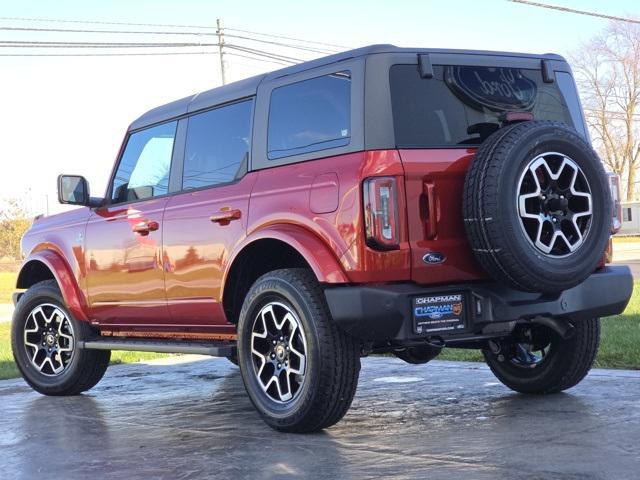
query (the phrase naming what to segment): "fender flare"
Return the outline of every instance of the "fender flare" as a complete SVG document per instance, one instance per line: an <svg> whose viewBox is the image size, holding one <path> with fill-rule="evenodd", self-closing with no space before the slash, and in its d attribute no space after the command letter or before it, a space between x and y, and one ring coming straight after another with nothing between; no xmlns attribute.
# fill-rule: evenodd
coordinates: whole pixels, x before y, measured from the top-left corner
<svg viewBox="0 0 640 480"><path fill-rule="evenodd" d="M265 239L277 240L287 244L298 252L311 268L319 282L332 284L349 283L349 280L335 255L320 238L306 229L298 226L288 224L282 225L271 225L253 232L237 245L229 259L222 281L223 292L226 285L228 275L232 268L237 258L248 246L257 241Z"/></svg>
<svg viewBox="0 0 640 480"><path fill-rule="evenodd" d="M50 249L44 249L33 253L27 258L21 267L18 275L17 284L18 288L26 281L24 277L29 266L36 262L42 263L51 272L59 287L67 307L71 313L77 320L88 321L87 310L87 303L84 295L80 289L68 263L60 254Z"/></svg>

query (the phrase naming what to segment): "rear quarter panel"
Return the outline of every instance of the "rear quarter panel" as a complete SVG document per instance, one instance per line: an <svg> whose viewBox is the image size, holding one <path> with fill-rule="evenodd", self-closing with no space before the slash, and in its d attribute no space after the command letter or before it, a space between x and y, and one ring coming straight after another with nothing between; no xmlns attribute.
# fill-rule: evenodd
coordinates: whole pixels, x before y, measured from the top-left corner
<svg viewBox="0 0 640 480"><path fill-rule="evenodd" d="M403 170L397 151L376 151L372 152L359 152L260 170L251 196L248 229L248 237L265 228L283 224L295 225L308 231L321 240L341 265L349 282L365 282L409 280L410 264L408 243L404 241L399 251L379 252L371 249L365 245L362 211L362 180L368 176L381 175L402 176ZM338 275L326 281L342 283ZM400 212L404 211L404 202L400 207ZM400 196L404 200L404 190Z"/></svg>

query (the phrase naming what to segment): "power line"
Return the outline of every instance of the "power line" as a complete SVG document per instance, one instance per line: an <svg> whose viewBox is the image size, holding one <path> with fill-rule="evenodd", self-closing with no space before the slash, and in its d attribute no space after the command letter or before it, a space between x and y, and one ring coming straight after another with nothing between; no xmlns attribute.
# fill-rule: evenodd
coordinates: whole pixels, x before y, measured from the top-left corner
<svg viewBox="0 0 640 480"><path fill-rule="evenodd" d="M0 53L1 57L45 57L126 56L211 54L211 51L191 52L124 52L112 53L92 52L82 53L74 50L78 49L165 48L169 49L221 47L221 42L158 42L78 41L0 40L0 49L10 48L17 49L44 49L44 52L30 53ZM147 30L73 28L19 26L0 26L0 30L11 32L37 32L82 33L129 35L145 34L154 35L180 35L217 36L219 40L226 30L247 33L248 35L227 34L226 36L234 39L299 50L312 53L327 54L337 53L332 48L347 48L339 45L322 42L309 41L281 35L275 35L239 29L227 29L220 26L214 32ZM224 43L227 54L242 58L285 66L306 61L299 58L245 45ZM183 28L194 28L211 30L216 27L193 25L93 21L62 19L19 17L0 17L0 20L40 22L53 22L86 25L88 24ZM276 41L253 37L254 35L283 39L303 44ZM68 49L63 53L46 52L50 49ZM317 47L322 45L330 48Z"/></svg>
<svg viewBox="0 0 640 480"><path fill-rule="evenodd" d="M152 56L175 55L210 55L212 52L144 52L140 53L33 53L35 54L27 53L0 53L0 57L90 57L94 56L98 57L119 56Z"/></svg>
<svg viewBox="0 0 640 480"><path fill-rule="evenodd" d="M225 54L227 55L234 56L247 59L254 60L262 62L272 63L281 65L288 66L291 64L289 63L285 63L281 61L279 61L254 57L233 52L229 52Z"/></svg>
<svg viewBox="0 0 640 480"><path fill-rule="evenodd" d="M76 24L99 25L139 26L150 27L187 28L191 28L207 30L217 30L214 26L175 24L149 23L115 22L88 20L55 19L47 18L19 17L8 17L2 16L0 20L40 22L49 23L65 23ZM328 47L334 47L340 49L347 49L352 48L346 46L332 43L315 41L280 35L258 32L249 30L229 28L225 27L223 30L228 31L232 31L257 35L268 37L290 40L306 44L322 45Z"/></svg>
<svg viewBox="0 0 640 480"><path fill-rule="evenodd" d="M162 35L174 35L213 36L217 36L217 33L199 32L186 32L148 31L114 30L74 29L52 28L14 27L0 26L0 30L7 31L30 32L46 32L69 33L88 33L111 34L128 34L137 35L141 34ZM333 54L338 51L323 49L302 45L295 45L290 43L286 43L239 35L231 34L225 34L226 37L234 38L295 49L316 53L327 54ZM221 31L226 30L222 27Z"/></svg>
<svg viewBox="0 0 640 480"><path fill-rule="evenodd" d="M547 9L554 10L566 13L570 13L601 18L610 20L619 21L636 24L640 24L640 20L623 17L602 14L595 12L575 9L566 7L535 2L527 0L506 0L509 2L522 4Z"/></svg>
<svg viewBox="0 0 640 480"><path fill-rule="evenodd" d="M616 116L618 120L619 119L623 119L627 117L627 114L623 112L610 111L606 110L602 110L590 108L584 108L582 109L586 112L591 112L597 114L601 114L603 113L610 116ZM632 113L631 116L638 117L640 117L640 113Z"/></svg>
<svg viewBox="0 0 640 480"><path fill-rule="evenodd" d="M56 28L21 27L0 26L0 30L9 31L41 32L79 33L97 33L120 34L141 34L164 35L216 35L215 33L178 31L172 32L168 31L132 30L107 30L101 29L97 30L93 29L78 29Z"/></svg>
<svg viewBox="0 0 640 480"><path fill-rule="evenodd" d="M297 63L304 62L305 60L293 57L278 54L271 52L238 45L225 43L225 47L242 51L242 52L254 54L292 63Z"/></svg>
<svg viewBox="0 0 640 480"><path fill-rule="evenodd" d="M159 48L192 47L205 47L218 46L218 43L201 43L195 42L187 43L173 42L175 43L163 42L154 42L150 43L134 42L64 42L42 41L10 41L0 40L0 47L11 48L142 48L146 47Z"/></svg>
<svg viewBox="0 0 640 480"><path fill-rule="evenodd" d="M0 17L0 20L21 21L43 22L56 23L88 24L105 25L139 26L158 27L183 28L211 29L215 29L215 27L209 26L178 24L145 23L115 22L88 20L51 19L46 18L14 17Z"/></svg>
<svg viewBox="0 0 640 480"><path fill-rule="evenodd" d="M339 53L335 51L317 49L317 48L302 46L295 45L279 42L265 40L231 34L225 34L225 37L241 39L268 44L307 51L315 53L330 54Z"/></svg>
<svg viewBox="0 0 640 480"><path fill-rule="evenodd" d="M275 38L277 38L307 43L326 46L332 47L336 47L340 49L348 49L353 48L347 46L336 44L324 42L320 42L307 40L291 37L273 34L269 34L253 31L240 29L230 28L225 28L225 30L258 35Z"/></svg>

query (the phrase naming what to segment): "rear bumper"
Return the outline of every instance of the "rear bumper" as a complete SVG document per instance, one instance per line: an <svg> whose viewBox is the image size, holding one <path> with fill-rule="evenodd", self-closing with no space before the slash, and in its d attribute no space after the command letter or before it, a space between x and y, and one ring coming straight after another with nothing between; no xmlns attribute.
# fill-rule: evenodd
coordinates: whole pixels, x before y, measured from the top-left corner
<svg viewBox="0 0 640 480"><path fill-rule="evenodd" d="M544 295L513 290L495 283L461 284L427 288L411 283L370 286L355 286L329 287L325 289L326 299L333 318L342 329L359 339L376 342L389 342L393 344L407 344L423 341L429 336L414 333L411 299L417 296L465 292L467 315L467 326L465 332L447 336L445 340L454 342L466 339L472 340L488 335L495 335L509 327L509 322L532 319L537 316L550 317L561 317L571 320L575 320L619 314L625 309L633 290L633 278L628 266L608 266L594 273L578 286L555 295Z"/></svg>

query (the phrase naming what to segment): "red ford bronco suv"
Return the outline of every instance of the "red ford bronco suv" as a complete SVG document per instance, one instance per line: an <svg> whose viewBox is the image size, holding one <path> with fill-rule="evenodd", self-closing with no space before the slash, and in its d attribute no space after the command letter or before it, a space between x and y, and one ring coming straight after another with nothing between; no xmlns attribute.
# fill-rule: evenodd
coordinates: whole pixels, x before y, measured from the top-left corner
<svg viewBox="0 0 640 480"><path fill-rule="evenodd" d="M224 355L237 364L251 400L268 425L281 431L310 432L333 425L346 414L356 390L362 355L389 351L412 365L430 361L446 346L481 350L496 378L516 392L554 393L577 385L589 371L599 347L599 317L622 313L632 293L632 277L627 266L605 266L615 212L610 186L600 161L591 146L570 67L561 56L469 51L407 49L381 44L315 60L217 88L153 109L129 125L104 198L91 197L84 177L62 175L58 181L60 202L84 207L35 221L23 240L24 264L18 277L13 324L12 352L26 382L45 395L76 395L94 386L106 372L111 349Z"/></svg>

